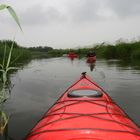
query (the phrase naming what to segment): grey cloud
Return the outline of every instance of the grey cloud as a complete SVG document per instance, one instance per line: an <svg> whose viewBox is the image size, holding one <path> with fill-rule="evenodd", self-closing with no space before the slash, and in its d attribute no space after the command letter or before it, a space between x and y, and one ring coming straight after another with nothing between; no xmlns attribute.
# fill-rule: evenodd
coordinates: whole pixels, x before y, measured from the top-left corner
<svg viewBox="0 0 140 140"><path fill-rule="evenodd" d="M47 24L54 22L61 21L62 21L66 18L64 16L60 11L53 7L48 7L44 8L43 6L39 5L35 5L29 8L23 13L22 12L20 16L22 19L22 23L30 25Z"/></svg>
<svg viewBox="0 0 140 140"><path fill-rule="evenodd" d="M119 18L127 18L135 16L140 15L140 0L75 0L74 2L69 4L67 8L68 8L68 13L70 16L71 20L78 22L95 22L104 21L109 19L116 18L116 14ZM112 17L108 18L105 15L104 17L104 13L108 12L109 11L111 16ZM108 11L106 11L107 9Z"/></svg>
<svg viewBox="0 0 140 140"><path fill-rule="evenodd" d="M120 17L124 18L125 17L133 16L138 15L140 14L140 0L108 0L108 4L107 2L108 6L113 10L111 11L115 11L113 12Z"/></svg>
<svg viewBox="0 0 140 140"><path fill-rule="evenodd" d="M62 6L61 7L55 7L49 6L51 7L45 7L45 5L33 4L27 5L31 8L27 8L26 11L19 13L18 14L20 17L21 23L29 25L45 25L51 23L64 22L69 21L73 23L78 23L87 22L91 23L101 21L103 21L107 19L102 13L107 10L109 9L109 12L112 12L112 14L115 18L115 15L122 18L127 17L138 15L140 14L140 0L69 0L71 1L65 0L61 0L61 2ZM1 22L7 21L3 15L2 19L5 19ZM66 9L65 10L61 10L61 8L62 7L62 9Z"/></svg>
<svg viewBox="0 0 140 140"><path fill-rule="evenodd" d="M46 8L40 5L35 5L29 8L23 13L22 13L20 17L22 17L22 23L34 25L37 24L47 24L51 23L64 22L69 21L73 23L78 22L76 23L82 22L80 23L85 22L97 21L101 18L98 14L98 10L100 9L100 5L101 3L97 0L73 0L75 1L70 1L63 5L65 10L61 11L61 9L58 9L54 7L48 7Z"/></svg>
<svg viewBox="0 0 140 140"><path fill-rule="evenodd" d="M80 22L93 21L97 20L98 18L97 12L100 6L100 2L96 0L75 0L75 3L71 3L68 7L68 13L72 21L73 20L77 22Z"/></svg>

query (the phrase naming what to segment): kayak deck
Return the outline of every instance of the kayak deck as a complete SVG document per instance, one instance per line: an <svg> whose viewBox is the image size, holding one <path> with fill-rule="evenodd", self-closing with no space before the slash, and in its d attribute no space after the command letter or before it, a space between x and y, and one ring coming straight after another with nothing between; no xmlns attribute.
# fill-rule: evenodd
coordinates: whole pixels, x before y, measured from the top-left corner
<svg viewBox="0 0 140 140"><path fill-rule="evenodd" d="M131 140L140 140L140 130L137 126L117 104L107 95L105 91L92 81L84 75L78 81L64 92L64 93L57 101L48 111L41 120L32 130L26 139L29 140L117 140ZM80 94L80 90L81 92L83 94Z"/></svg>

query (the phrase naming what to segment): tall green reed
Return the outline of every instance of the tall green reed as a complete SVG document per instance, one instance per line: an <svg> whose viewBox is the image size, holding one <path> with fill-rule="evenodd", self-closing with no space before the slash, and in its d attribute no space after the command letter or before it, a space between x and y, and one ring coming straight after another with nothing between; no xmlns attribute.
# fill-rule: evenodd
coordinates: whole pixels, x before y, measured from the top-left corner
<svg viewBox="0 0 140 140"><path fill-rule="evenodd" d="M8 5L4 4L0 4L0 10L8 9L6 10L8 10L10 14L18 25L21 30L22 30L18 17L16 14L16 13L12 7Z"/></svg>
<svg viewBox="0 0 140 140"><path fill-rule="evenodd" d="M1 87L0 85L0 107L2 108L3 105L6 100L8 99L9 95L7 91L8 87L8 73L9 71L17 69L18 68L10 66L12 53L14 44L14 39L11 45L10 50L8 53L8 59L6 56L7 50L7 46L5 42L5 47L4 49L2 62L0 64L0 81L1 79L0 83ZM9 118L7 114L1 109L0 110L0 134L3 134L6 126L7 126ZM22 32L22 29L18 18L15 11L14 10L11 6L4 4L0 4L0 10L2 10L7 9L10 14L13 18L19 27Z"/></svg>
<svg viewBox="0 0 140 140"><path fill-rule="evenodd" d="M1 76L1 84L2 86L1 85L0 98L0 104L4 102L8 99L9 96L7 94L7 88L9 84L8 83L8 72L11 70L19 69L15 67L11 67L10 65L12 53L14 42L13 42L10 49L7 61L6 58L6 52L7 48L6 50L7 47L5 43L5 47L4 52L2 63L1 65L0 63L0 71L2 75Z"/></svg>

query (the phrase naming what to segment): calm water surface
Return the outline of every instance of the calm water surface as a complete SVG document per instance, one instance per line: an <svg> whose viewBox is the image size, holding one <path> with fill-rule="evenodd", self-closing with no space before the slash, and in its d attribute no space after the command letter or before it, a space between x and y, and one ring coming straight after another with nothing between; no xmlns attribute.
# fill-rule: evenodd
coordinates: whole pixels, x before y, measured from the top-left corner
<svg viewBox="0 0 140 140"><path fill-rule="evenodd" d="M104 60L98 60L95 67L93 71L91 71L89 65L87 65L85 59L80 60L76 59L77 60L71 61L66 58L55 58L51 59L35 60L29 64L21 70L20 70L15 74L13 74L11 79L14 84L11 97L8 101L5 106L5 110L9 111L10 119L8 132L10 137L15 140L22 140L26 136L29 131L37 122L47 110L58 98L72 83L78 79L81 73L85 71L101 86L107 91L112 98L116 101L118 105L120 105L135 122L140 126L140 70L135 70L131 67L125 66L127 67L119 66L118 61L112 60L108 61Z"/></svg>

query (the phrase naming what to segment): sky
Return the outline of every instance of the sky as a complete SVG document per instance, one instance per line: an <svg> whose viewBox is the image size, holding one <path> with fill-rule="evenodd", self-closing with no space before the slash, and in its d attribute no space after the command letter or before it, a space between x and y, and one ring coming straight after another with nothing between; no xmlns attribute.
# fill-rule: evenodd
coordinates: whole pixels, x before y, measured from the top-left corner
<svg viewBox="0 0 140 140"><path fill-rule="evenodd" d="M9 5L13 7L17 14L24 32L21 32L16 24L12 18L6 10L0 11L0 39L13 39L14 37L18 44L25 47L44 46L49 46L55 48L74 48L86 46L104 42L113 43L120 39L120 38L127 41L140 40L140 0L0 0L0 3L4 3Z"/></svg>

